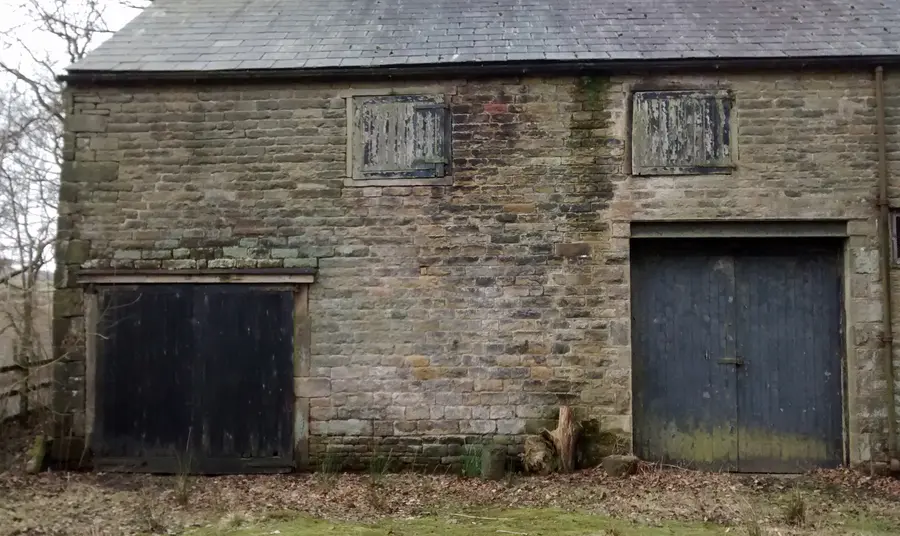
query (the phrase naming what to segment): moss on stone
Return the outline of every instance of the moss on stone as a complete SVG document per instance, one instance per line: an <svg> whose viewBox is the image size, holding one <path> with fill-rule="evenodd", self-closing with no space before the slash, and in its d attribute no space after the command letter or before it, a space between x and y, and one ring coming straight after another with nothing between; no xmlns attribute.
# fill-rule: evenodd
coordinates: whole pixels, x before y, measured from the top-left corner
<svg viewBox="0 0 900 536"><path fill-rule="evenodd" d="M574 80L571 91L572 108L567 146L570 152L572 177L576 180L577 193L582 195L583 205L573 205L567 213L567 219L581 230L593 232L605 230L607 223L597 221L596 210L607 207L613 196L613 189L609 171L609 161L611 157L607 142L609 137L610 113L608 109L608 101L611 84L609 78L597 76L585 76Z"/></svg>

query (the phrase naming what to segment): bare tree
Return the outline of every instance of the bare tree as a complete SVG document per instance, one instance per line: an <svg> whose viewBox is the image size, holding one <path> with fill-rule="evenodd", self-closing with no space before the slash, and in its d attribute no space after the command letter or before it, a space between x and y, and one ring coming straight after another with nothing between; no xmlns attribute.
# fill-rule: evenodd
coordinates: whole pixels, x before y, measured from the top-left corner
<svg viewBox="0 0 900 536"><path fill-rule="evenodd" d="M49 361L49 293L51 286L42 271L53 263L60 165L62 160L64 106L62 88L54 78L65 67L80 60L110 33L107 14L108 8L122 5L138 10L148 3L144 0L19 0L17 24L0 30L0 258L7 266L0 266L0 287L4 292L5 308L0 310L0 337L6 330L15 341L14 369L22 406L19 412L27 414L30 379L38 368L47 368ZM48 314L35 314L42 307ZM0 359L0 374L4 370Z"/></svg>

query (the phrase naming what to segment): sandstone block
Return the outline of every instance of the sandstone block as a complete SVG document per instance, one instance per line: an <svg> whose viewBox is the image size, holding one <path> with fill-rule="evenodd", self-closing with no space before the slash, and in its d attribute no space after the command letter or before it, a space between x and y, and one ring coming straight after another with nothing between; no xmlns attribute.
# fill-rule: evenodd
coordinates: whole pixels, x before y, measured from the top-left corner
<svg viewBox="0 0 900 536"><path fill-rule="evenodd" d="M296 396L309 398L326 397L331 394L331 380L327 378L310 378L302 377L294 379L294 391Z"/></svg>
<svg viewBox="0 0 900 536"><path fill-rule="evenodd" d="M611 455L603 458L602 465L606 473L613 477L620 478L634 474L637 470L638 462L638 457L627 455Z"/></svg>

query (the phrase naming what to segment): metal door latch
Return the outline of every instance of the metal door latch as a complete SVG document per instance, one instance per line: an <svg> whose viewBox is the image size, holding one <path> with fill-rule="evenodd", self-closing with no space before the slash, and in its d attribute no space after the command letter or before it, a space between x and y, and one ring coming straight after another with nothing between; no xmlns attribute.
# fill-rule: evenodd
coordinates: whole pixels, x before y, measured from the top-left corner
<svg viewBox="0 0 900 536"><path fill-rule="evenodd" d="M738 358L723 358L718 360L719 364L739 366L738 367L745 365L745 360Z"/></svg>

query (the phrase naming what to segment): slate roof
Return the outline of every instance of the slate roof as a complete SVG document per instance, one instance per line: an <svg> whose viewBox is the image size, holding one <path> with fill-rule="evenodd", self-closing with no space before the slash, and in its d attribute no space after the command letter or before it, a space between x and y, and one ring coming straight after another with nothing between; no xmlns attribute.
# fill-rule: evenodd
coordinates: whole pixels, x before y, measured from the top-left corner
<svg viewBox="0 0 900 536"><path fill-rule="evenodd" d="M456 64L471 62L741 58L797 58L900 55L900 0L328 0L158 0L80 63L69 68L71 74L81 71L205 71L259 69L295 69Z"/></svg>

